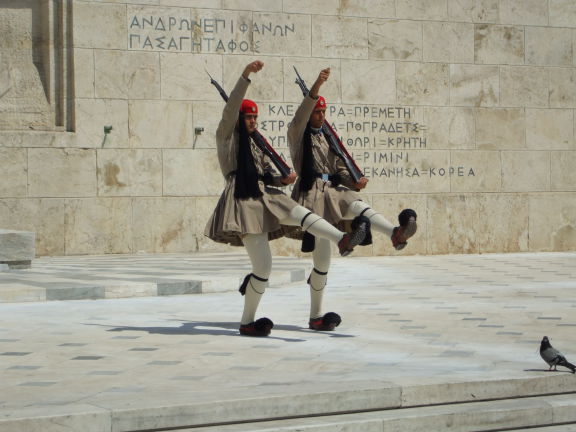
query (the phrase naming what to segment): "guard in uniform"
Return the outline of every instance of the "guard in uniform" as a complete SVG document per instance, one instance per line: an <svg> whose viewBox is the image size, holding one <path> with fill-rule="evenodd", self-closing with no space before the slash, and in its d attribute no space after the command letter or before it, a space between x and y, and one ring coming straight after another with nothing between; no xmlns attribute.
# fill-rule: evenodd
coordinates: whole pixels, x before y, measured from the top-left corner
<svg viewBox="0 0 576 432"><path fill-rule="evenodd" d="M395 226L365 203L357 192L366 187L368 179L364 177L355 182L342 159L332 149L321 128L325 120L326 100L318 94L321 86L330 76L330 68L321 71L318 77L296 112L288 130L288 141L293 165L299 176L292 194L295 201L319 215L332 224L340 226L343 220L353 220L352 227L368 220L368 231L365 241L361 244L371 244L370 228L385 234L391 239L393 247L398 250L405 247L409 238L415 234L417 227L416 221L417 216L413 209L404 209L399 216L399 226ZM303 239L302 250L306 252L313 251L313 267L309 279L311 302L309 328L314 330L325 331L333 330L341 321L340 315L332 312L322 315L322 301L330 265L331 247L329 242L320 238L313 238L309 233L301 232L299 237Z"/></svg>
<svg viewBox="0 0 576 432"><path fill-rule="evenodd" d="M297 175L293 172L282 178L276 171L271 158L258 147L253 138L257 130L258 107L252 100L243 99L250 83L249 74L259 72L263 67L262 61L254 61L246 66L229 97L216 132L218 157L221 170L225 178L225 188L205 229L205 235L215 241L236 246L245 246L252 264L252 272L246 276L239 290L245 297L244 308L239 331L244 336L268 336L274 325L267 317L255 320L256 311L267 284L272 265L272 257L268 241L283 236L285 226L296 226L318 238L337 243L342 256L349 254L355 246L364 241L367 226L363 224L351 233L345 233L293 200L274 186L283 186L294 183Z"/></svg>

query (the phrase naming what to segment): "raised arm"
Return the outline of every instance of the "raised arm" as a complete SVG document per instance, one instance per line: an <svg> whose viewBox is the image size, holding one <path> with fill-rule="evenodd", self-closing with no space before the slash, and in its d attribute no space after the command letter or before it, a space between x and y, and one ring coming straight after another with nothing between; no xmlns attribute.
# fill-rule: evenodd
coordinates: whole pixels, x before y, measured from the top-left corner
<svg viewBox="0 0 576 432"><path fill-rule="evenodd" d="M296 112L289 126L287 134L289 147L294 169L299 173L301 167L302 155L302 139L309 119L315 107L318 96L319 90L323 83L326 82L330 74L330 67L322 70L310 90L308 94L303 100Z"/></svg>
<svg viewBox="0 0 576 432"><path fill-rule="evenodd" d="M234 131L235 126L238 119L240 107L250 83L249 74L259 72L264 66L263 62L257 60L248 64L245 68L241 76L238 80L234 88L230 94L229 98L223 110L222 117L217 129L216 133L217 145L228 142Z"/></svg>

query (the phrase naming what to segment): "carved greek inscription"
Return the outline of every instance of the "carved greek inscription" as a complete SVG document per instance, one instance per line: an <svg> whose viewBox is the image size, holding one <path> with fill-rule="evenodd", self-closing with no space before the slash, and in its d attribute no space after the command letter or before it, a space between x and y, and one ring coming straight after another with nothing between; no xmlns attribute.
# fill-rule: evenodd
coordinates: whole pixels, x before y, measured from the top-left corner
<svg viewBox="0 0 576 432"><path fill-rule="evenodd" d="M357 106L346 106L330 105L327 111L327 117L352 156L367 178L386 177L390 178L437 179L448 177L457 179L476 175L475 168L468 166L434 166L420 167L408 166L414 151L429 150L431 146L426 135L428 127L416 120L413 109L408 107ZM273 147L280 148L279 152L285 159L289 154L286 137L289 124L299 106L295 104L268 104L266 111L260 116L264 119L259 122L259 129Z"/></svg>
<svg viewBox="0 0 576 432"><path fill-rule="evenodd" d="M235 18L224 17L218 18L201 16L193 18L175 13L174 14L142 13L134 14L128 18L128 49L179 52L228 54L239 53L258 53L262 38L285 38L297 32L295 23L287 24L269 21L261 22L246 22L241 17Z"/></svg>

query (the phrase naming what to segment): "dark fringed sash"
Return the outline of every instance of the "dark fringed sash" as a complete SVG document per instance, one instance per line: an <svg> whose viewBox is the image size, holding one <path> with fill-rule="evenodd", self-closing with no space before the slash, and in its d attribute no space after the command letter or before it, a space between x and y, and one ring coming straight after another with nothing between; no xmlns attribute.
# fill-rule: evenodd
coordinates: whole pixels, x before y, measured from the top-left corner
<svg viewBox="0 0 576 432"><path fill-rule="evenodd" d="M253 158L251 149L250 138L245 124L244 115L240 113L238 124L239 132L239 146L237 156L236 178L234 196L236 199L257 198L263 195L258 184L259 176Z"/></svg>

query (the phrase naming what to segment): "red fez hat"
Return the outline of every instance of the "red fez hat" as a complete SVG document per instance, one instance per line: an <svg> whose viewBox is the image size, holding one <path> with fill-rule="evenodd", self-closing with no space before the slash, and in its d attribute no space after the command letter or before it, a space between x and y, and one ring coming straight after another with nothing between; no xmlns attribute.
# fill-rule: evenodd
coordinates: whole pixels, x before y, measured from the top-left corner
<svg viewBox="0 0 576 432"><path fill-rule="evenodd" d="M324 97L323 96L319 96L314 109L326 109L326 102Z"/></svg>
<svg viewBox="0 0 576 432"><path fill-rule="evenodd" d="M257 104L253 101L248 99L244 99L242 102L241 106L240 111L241 112L245 114L258 114L258 108Z"/></svg>

